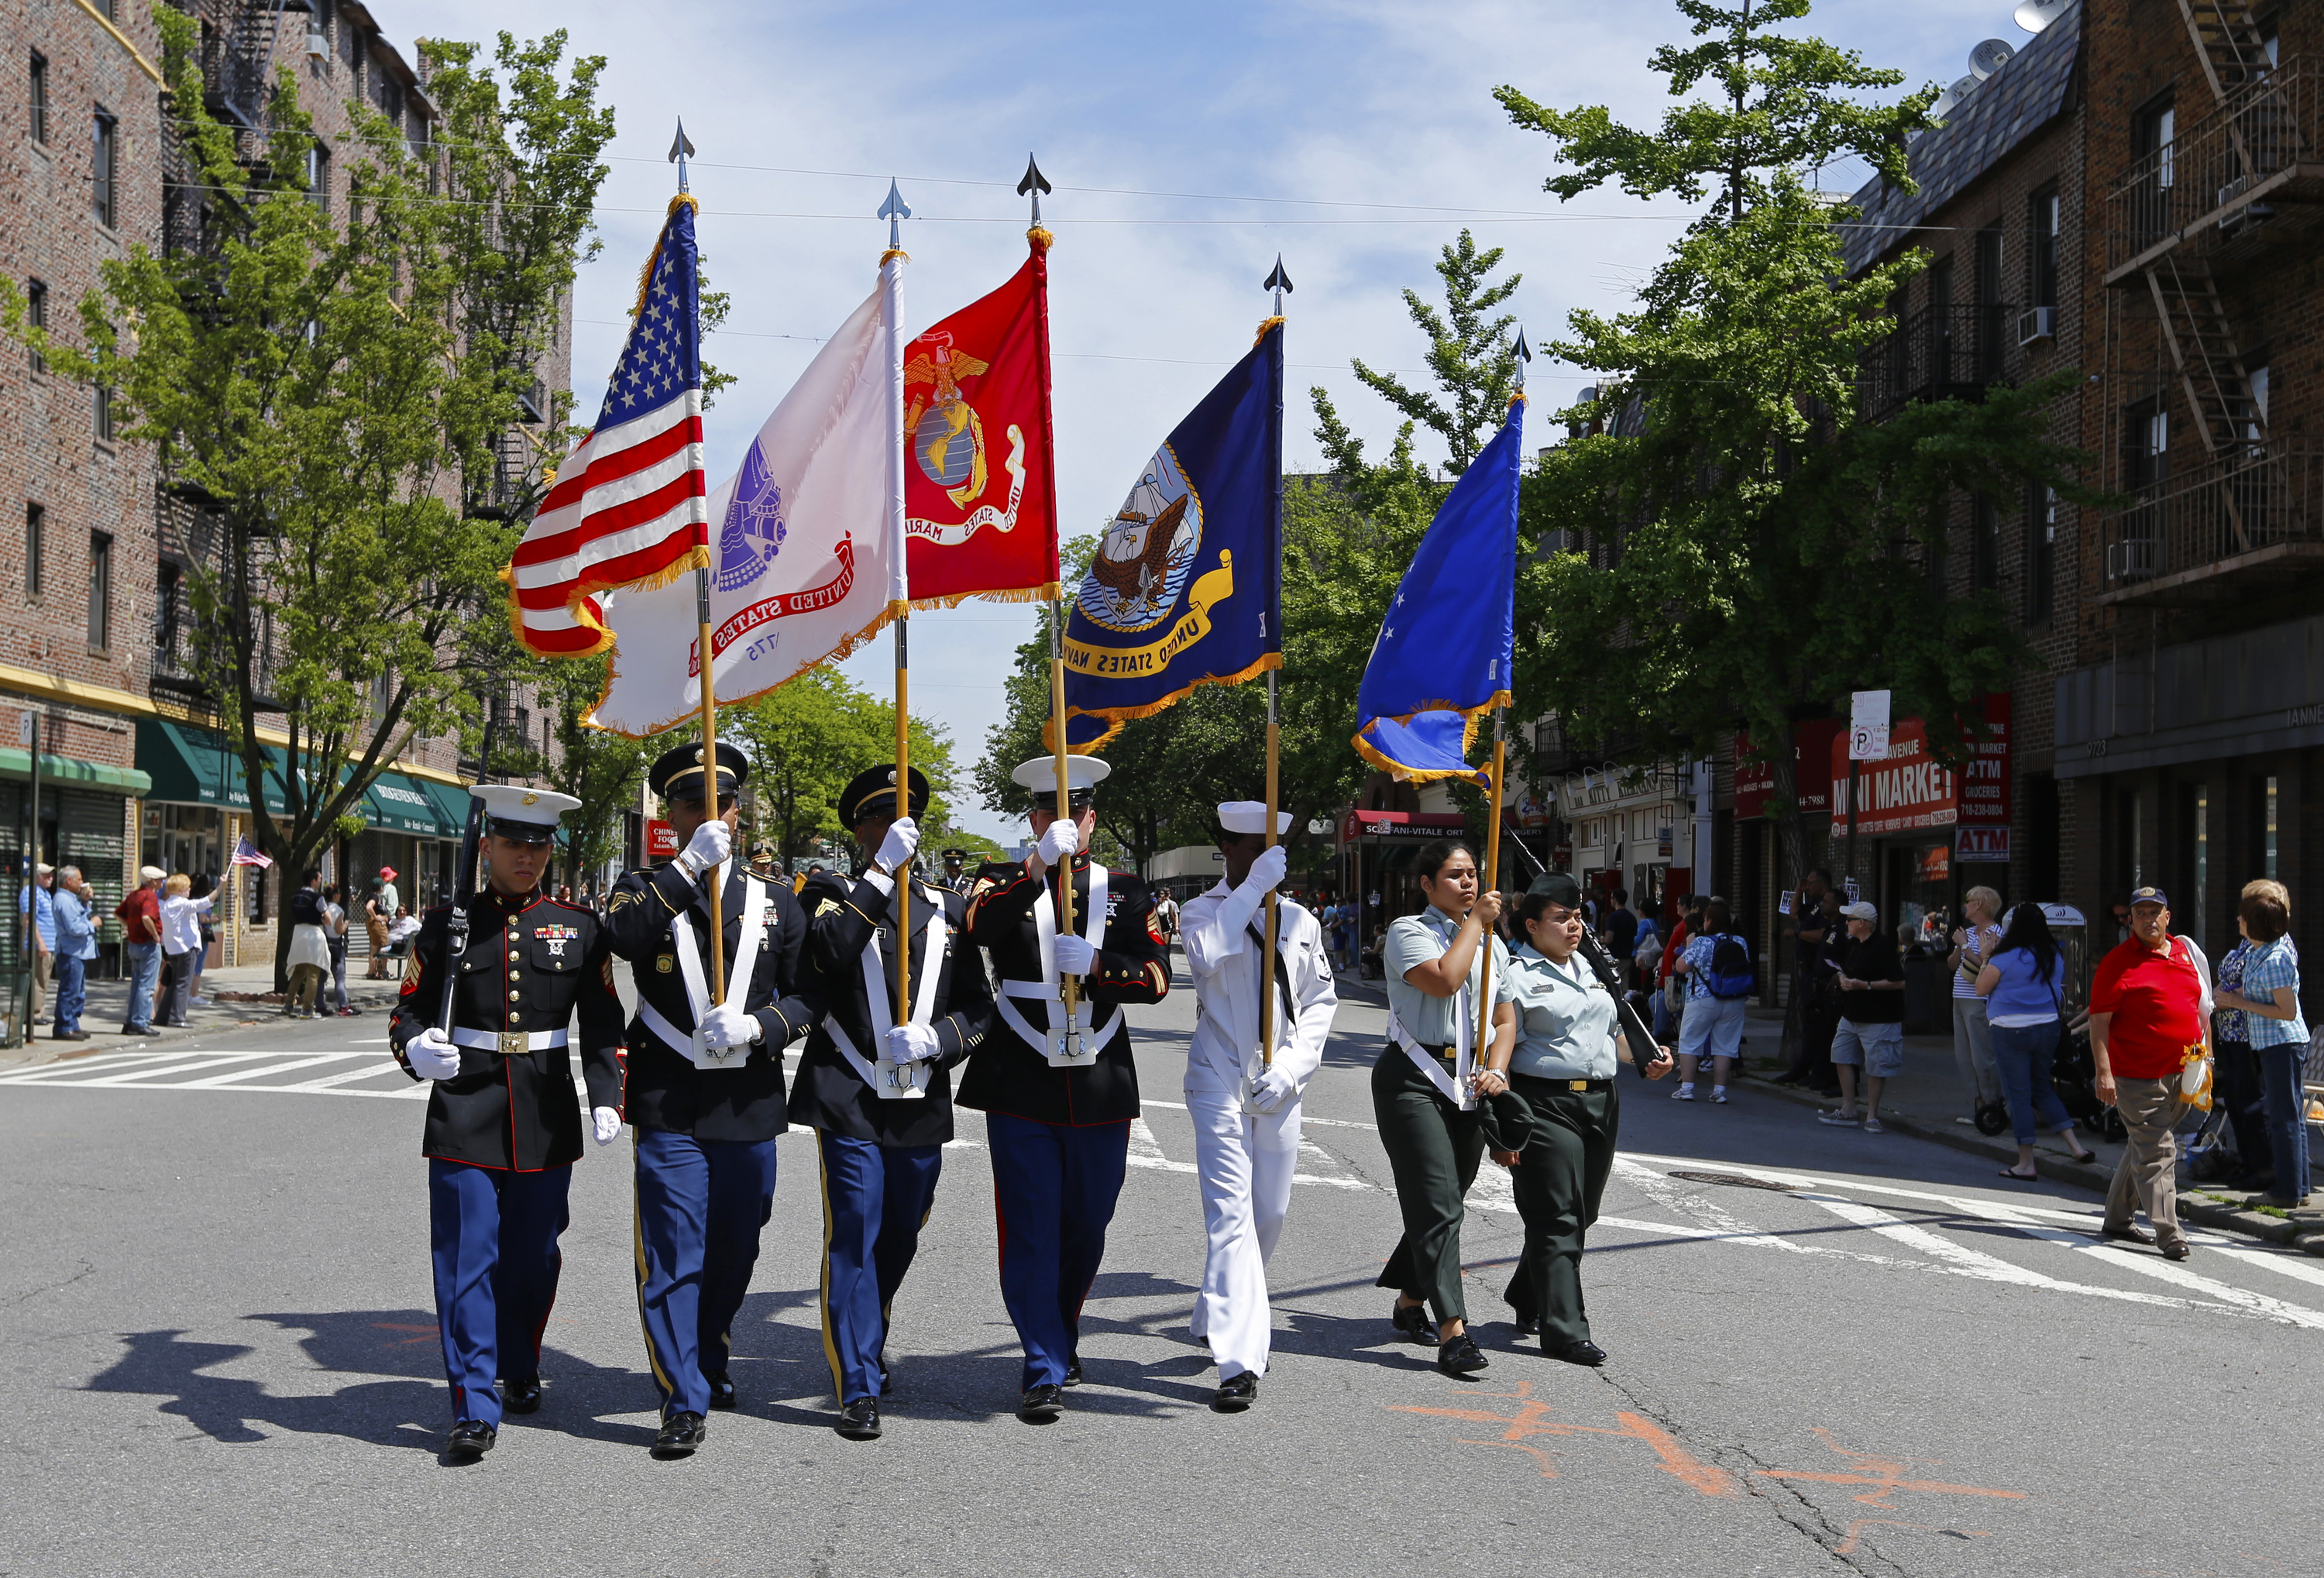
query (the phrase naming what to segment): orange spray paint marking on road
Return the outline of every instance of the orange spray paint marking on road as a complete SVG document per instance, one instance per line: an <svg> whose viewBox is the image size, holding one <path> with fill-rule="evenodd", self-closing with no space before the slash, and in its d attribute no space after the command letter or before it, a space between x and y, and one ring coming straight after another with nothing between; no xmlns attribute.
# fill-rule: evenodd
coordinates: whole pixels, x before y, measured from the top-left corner
<svg viewBox="0 0 2324 1578"><path fill-rule="evenodd" d="M1833 1452L1857 1465L1858 1472L1843 1472L1800 1470L1754 1470L1755 1475L1784 1481L1874 1486L1874 1490L1852 1498L1860 1504L1891 1510L1897 1509L1888 1498L1899 1490L1928 1493L1969 1495L2015 1500L2029 1499L2024 1492L1906 1478L1911 1465L1941 1466L1942 1460L1886 1459L1840 1446L1830 1430L1816 1426L1813 1431Z"/></svg>
<svg viewBox="0 0 2324 1578"><path fill-rule="evenodd" d="M1741 1494L1740 1483L1723 1470L1697 1459L1674 1437L1646 1417L1628 1411L1617 1412L1618 1427L1592 1426L1566 1423L1551 1418L1550 1404L1530 1397L1531 1382L1521 1382L1516 1392L1480 1394L1485 1397L1516 1401L1520 1405L1514 1415L1482 1410L1389 1405L1390 1409L1483 1424L1499 1424L1508 1426L1497 1439L1464 1440L1461 1444L1513 1447L1533 1457L1545 1479L1558 1478L1546 1450L1526 1444L1533 1437L1600 1435L1644 1441L1656 1453L1661 1469L1705 1497L1732 1497Z"/></svg>

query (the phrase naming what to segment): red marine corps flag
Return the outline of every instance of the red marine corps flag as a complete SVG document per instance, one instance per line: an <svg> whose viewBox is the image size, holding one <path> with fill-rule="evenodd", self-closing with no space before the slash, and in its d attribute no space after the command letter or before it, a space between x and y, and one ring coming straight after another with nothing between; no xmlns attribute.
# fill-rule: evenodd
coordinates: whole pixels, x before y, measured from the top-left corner
<svg viewBox="0 0 2324 1578"><path fill-rule="evenodd" d="M977 596L1015 601L1047 599L1058 579L1047 333L1046 254L1051 236L1036 227L1026 263L1005 286L938 322L910 343L904 354L905 505L909 598L916 606L946 605Z"/></svg>

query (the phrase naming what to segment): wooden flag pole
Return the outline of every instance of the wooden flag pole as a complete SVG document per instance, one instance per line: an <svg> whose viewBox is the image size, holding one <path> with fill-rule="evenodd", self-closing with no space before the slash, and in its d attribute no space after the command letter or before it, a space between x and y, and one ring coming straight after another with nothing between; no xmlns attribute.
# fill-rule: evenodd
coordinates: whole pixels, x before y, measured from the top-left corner
<svg viewBox="0 0 2324 1578"><path fill-rule="evenodd" d="M1052 722L1055 764L1056 816L1071 820L1075 818L1070 801L1065 717L1065 675L1062 637L1063 590L1060 582L1050 603ZM1059 935L1075 930L1072 861L1070 855L1058 872L1057 927ZM1061 997L1067 1019L1070 1022L1077 1006L1079 979L1060 974Z"/></svg>
<svg viewBox="0 0 2324 1578"><path fill-rule="evenodd" d="M908 690L908 612L899 612L893 623L895 666L895 816L898 820L910 815ZM902 871L895 872L898 928L896 1023L909 1020L912 1001L909 983L910 895L911 862L908 860Z"/></svg>
<svg viewBox="0 0 2324 1578"><path fill-rule="evenodd" d="M1265 903L1265 952L1260 967L1260 1039L1263 1068L1271 1066L1276 1040L1273 1020L1275 972L1278 940L1278 913L1277 891L1269 890ZM1266 731L1266 778L1265 847L1271 849L1277 844L1278 758L1277 672L1270 669L1267 674L1268 715Z"/></svg>
<svg viewBox="0 0 2324 1578"><path fill-rule="evenodd" d="M1496 707L1494 715L1495 728L1489 792L1490 800L1484 880L1480 891L1480 901L1485 891L1498 891L1501 812L1506 761L1506 745L1503 708ZM1477 1066L1482 1068L1490 1039L1492 1001L1492 932L1489 929L1480 941L1484 954L1483 989L1479 1008L1479 1023L1475 1044Z"/></svg>
<svg viewBox="0 0 2324 1578"><path fill-rule="evenodd" d="M719 817L718 765L712 654L712 631L710 613L710 571L706 565L696 570L698 645L702 739L703 791L706 818ZM715 867L707 874L707 902L712 940L708 951L712 977L711 999L715 1006L725 999L724 940L721 872ZM730 852L730 868L735 856Z"/></svg>

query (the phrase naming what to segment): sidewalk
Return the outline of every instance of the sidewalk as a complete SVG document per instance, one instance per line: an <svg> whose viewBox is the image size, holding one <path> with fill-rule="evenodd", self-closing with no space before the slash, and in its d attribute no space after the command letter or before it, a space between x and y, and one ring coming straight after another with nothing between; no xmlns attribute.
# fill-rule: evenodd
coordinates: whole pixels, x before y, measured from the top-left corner
<svg viewBox="0 0 2324 1578"><path fill-rule="evenodd" d="M0 1049L0 1066L21 1066L144 1047L163 1047L172 1041L243 1026L281 1024L282 996L273 992L272 964L208 970L200 982L207 1005L189 1008L187 1026L175 1029L154 1022L161 1036L148 1038L120 1034L127 1011L129 983L124 979L90 982L80 1026L91 1035L85 1042L54 1038L52 1024L34 1027L34 1039L25 1045ZM392 1008L400 984L400 973L384 981L363 980L363 961L352 964L348 986L350 1006L383 1020ZM325 1000L333 1000L332 989L326 983ZM53 1011L53 990L46 1006Z"/></svg>
<svg viewBox="0 0 2324 1578"><path fill-rule="evenodd" d="M1904 1037L1905 1069L1884 1092L1879 1116L1885 1128L1995 1159L1997 1169L2015 1165L2016 1149L2013 1135L1985 1136L1970 1121L1971 1093L1960 1077L1950 1035ZM2248 1209L2250 1195L2215 1185L2186 1183L2182 1171L2178 1194L2181 1216L2200 1224L2301 1247L2324 1256L2324 1208L2287 1213ZM1770 1083L1782 1070L1783 1010L1753 1007L1748 1012L1738 1097L1770 1097L1799 1106L1802 1122L1837 1104L1812 1092ZM2077 1164L2057 1137L2044 1133L2035 1140L2035 1167L2042 1177L2105 1194L2125 1147L2078 1128L2076 1137L2098 1157L2096 1164Z"/></svg>

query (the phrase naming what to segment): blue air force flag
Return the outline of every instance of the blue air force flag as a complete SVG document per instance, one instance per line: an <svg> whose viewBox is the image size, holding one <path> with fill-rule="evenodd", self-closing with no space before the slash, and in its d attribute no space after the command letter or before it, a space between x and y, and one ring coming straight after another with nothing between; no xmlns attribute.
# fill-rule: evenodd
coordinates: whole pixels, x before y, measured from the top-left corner
<svg viewBox="0 0 2324 1578"><path fill-rule="evenodd" d="M1514 585L1524 401L1513 400L1505 424L1446 495L1397 589L1359 687L1356 751L1402 781L1463 778L1486 784L1489 775L1464 760L1480 715L1509 702L1514 641Z"/></svg>
<svg viewBox="0 0 2324 1578"><path fill-rule="evenodd" d="M1108 531L1079 589L1065 638L1066 742L1076 752L1096 751L1115 737L1129 720L1162 711L1201 684L1234 684L1280 665L1280 427L1283 334L1280 320L1269 320L1251 350L1185 419L1150 458Z"/></svg>

